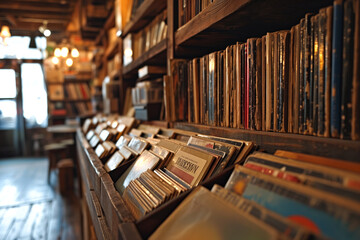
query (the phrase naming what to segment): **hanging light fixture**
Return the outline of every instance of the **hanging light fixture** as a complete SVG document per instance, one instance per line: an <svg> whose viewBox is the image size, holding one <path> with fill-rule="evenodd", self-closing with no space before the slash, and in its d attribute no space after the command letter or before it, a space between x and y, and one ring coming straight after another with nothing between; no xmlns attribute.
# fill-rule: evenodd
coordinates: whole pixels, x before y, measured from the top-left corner
<svg viewBox="0 0 360 240"><path fill-rule="evenodd" d="M49 37L51 35L51 31L48 29L47 25L48 21L45 20L43 23L44 24L40 26L38 30L46 37Z"/></svg>
<svg viewBox="0 0 360 240"><path fill-rule="evenodd" d="M3 25L1 29L0 36L2 39L2 43L5 45L7 45L7 39L11 37L11 34L8 26L4 25Z"/></svg>
<svg viewBox="0 0 360 240"><path fill-rule="evenodd" d="M36 50L37 47L35 39L35 36L33 35L30 36L30 41L29 48L35 48Z"/></svg>

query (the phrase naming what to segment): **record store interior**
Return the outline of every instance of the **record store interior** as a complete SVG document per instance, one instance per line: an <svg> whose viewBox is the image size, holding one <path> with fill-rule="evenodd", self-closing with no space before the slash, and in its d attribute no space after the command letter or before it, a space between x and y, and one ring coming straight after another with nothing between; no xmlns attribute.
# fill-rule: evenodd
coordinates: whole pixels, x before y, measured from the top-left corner
<svg viewBox="0 0 360 240"><path fill-rule="evenodd" d="M256 0L12 0L0 2L0 240L51 239L61 240L176 239L272 239L360 239L360 0L324 0L320 1Z"/></svg>

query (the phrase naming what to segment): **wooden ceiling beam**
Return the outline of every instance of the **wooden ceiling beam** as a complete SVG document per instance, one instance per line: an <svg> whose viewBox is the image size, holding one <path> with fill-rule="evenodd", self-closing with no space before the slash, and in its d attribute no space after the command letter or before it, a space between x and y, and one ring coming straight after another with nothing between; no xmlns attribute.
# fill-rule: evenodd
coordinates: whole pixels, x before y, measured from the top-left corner
<svg viewBox="0 0 360 240"><path fill-rule="evenodd" d="M8 4L0 4L0 11L6 11L12 13L16 13L19 11L25 11L28 13L32 12L37 13L46 13L65 14L70 14L72 13L72 9L69 8L65 9L53 7L44 6L40 7L36 7L28 5Z"/></svg>
<svg viewBox="0 0 360 240"><path fill-rule="evenodd" d="M74 4L78 1L76 0L11 0L11 2L17 2L22 1L20 2L35 3L51 3L64 5L69 4Z"/></svg>
<svg viewBox="0 0 360 240"><path fill-rule="evenodd" d="M22 30L31 31L38 31L38 29L41 24L39 23L20 22L18 22L16 26L11 26L10 29L11 32L16 31L24 31ZM66 29L67 25L67 23L56 23L52 24L48 24L48 28L52 31L63 31Z"/></svg>
<svg viewBox="0 0 360 240"><path fill-rule="evenodd" d="M15 17L14 16L6 15L5 17L8 22L13 26L16 26L17 25L17 21Z"/></svg>
<svg viewBox="0 0 360 240"><path fill-rule="evenodd" d="M44 19L42 18L28 18L20 17L16 19L20 22L29 23L38 23L42 24L44 21ZM48 25L55 24L60 24L58 23L64 24L69 22L69 20L67 19L48 19L47 21Z"/></svg>
<svg viewBox="0 0 360 240"><path fill-rule="evenodd" d="M63 19L70 20L71 16L69 14L63 13L49 13L43 12L45 13L35 12L29 12L25 10L19 10L15 12L13 11L8 11L0 10L0 15L3 15L12 16L16 18L16 16L20 16L24 18L42 19L46 20L55 19Z"/></svg>
<svg viewBox="0 0 360 240"><path fill-rule="evenodd" d="M3 6L3 8L13 8L17 6L22 6L20 7L24 8L24 6L35 9L38 8L48 8L67 9L72 9L74 5L75 4L68 4L50 3L52 2L48 3L43 1L35 2L28 2L21 0L22 1L14 0L10 1L12 2L6 3L1 3L0 6Z"/></svg>

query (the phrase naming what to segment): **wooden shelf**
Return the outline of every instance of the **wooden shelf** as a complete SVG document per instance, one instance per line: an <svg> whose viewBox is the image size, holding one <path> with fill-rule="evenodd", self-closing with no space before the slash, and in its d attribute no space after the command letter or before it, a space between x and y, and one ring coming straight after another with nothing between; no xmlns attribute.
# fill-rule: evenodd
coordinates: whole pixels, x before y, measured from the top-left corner
<svg viewBox="0 0 360 240"><path fill-rule="evenodd" d="M114 57L119 51L119 39L116 40L116 41L109 46L108 47L105 53L105 57L106 59L110 59Z"/></svg>
<svg viewBox="0 0 360 240"><path fill-rule="evenodd" d="M47 85L62 85L65 83L63 82L46 82Z"/></svg>
<svg viewBox="0 0 360 240"><path fill-rule="evenodd" d="M277 150L285 150L310 154L333 158L341 159L354 162L360 162L359 158L354 157L356 156L360 156L360 141L355 141L321 137L295 134L288 133L268 132L219 127L215 127L203 125L180 122L174 123L174 128L195 132L208 135L220 136L222 137L252 141L258 145L260 149L273 154Z"/></svg>
<svg viewBox="0 0 360 240"><path fill-rule="evenodd" d="M266 34L266 33L285 29L289 29L300 22L300 19L304 17L306 13L313 12L318 12L320 8L332 5L333 1L326 0L318 1L307 0L298 2L294 1L280 0L265 1L257 0L240 0L236 1L230 0L217 0L212 3L205 9L176 31L174 40L175 44L175 57L181 58L202 56L211 52L224 49L237 41L243 42L252 37L260 37Z"/></svg>
<svg viewBox="0 0 360 240"><path fill-rule="evenodd" d="M122 34L122 36L126 36L129 32L136 32L151 22L151 20L163 10L166 8L166 0L145 0L139 7L136 11L134 16L126 25Z"/></svg>
<svg viewBox="0 0 360 240"><path fill-rule="evenodd" d="M50 113L49 113L48 117L52 119L63 119L69 117L66 115L54 115Z"/></svg>
<svg viewBox="0 0 360 240"><path fill-rule="evenodd" d="M66 99L62 101L69 102L82 102L91 101L91 99L89 98L87 99Z"/></svg>
<svg viewBox="0 0 360 240"><path fill-rule="evenodd" d="M137 69L145 65L166 65L166 50L167 44L166 39L163 39L163 40L136 59L127 65L123 67L123 75L124 79L137 78Z"/></svg>
<svg viewBox="0 0 360 240"><path fill-rule="evenodd" d="M106 21L104 26L98 35L95 40L95 45L101 45L101 42L104 37L108 37L106 35L108 30L113 27L115 26L115 14L114 10L112 10L109 16Z"/></svg>
<svg viewBox="0 0 360 240"><path fill-rule="evenodd" d="M65 79L64 81L65 85L67 83L87 83L91 81L90 77L89 79Z"/></svg>
<svg viewBox="0 0 360 240"><path fill-rule="evenodd" d="M111 80L115 80L119 79L120 75L120 70L116 70L112 71L112 72L108 74Z"/></svg>

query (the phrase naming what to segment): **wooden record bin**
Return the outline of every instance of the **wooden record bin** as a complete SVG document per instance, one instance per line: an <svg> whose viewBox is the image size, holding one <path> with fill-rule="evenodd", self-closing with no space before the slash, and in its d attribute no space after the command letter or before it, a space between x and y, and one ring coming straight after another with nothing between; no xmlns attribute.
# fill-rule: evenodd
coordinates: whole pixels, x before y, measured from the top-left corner
<svg viewBox="0 0 360 240"><path fill-rule="evenodd" d="M167 37L147 52L127 65L122 67L120 76L123 86L133 86L136 80L136 71L144 65L161 64L167 66L167 74L171 76L170 63L172 59L191 59L203 56L214 51L224 50L228 46L239 41L245 41L251 37L261 37L267 33L290 28L298 23L305 14L311 12L318 12L320 8L332 5L333 1L327 0L315 1L307 0L303 1L273 0L215 0L197 14L189 13L190 17L180 24L179 3L186 2L192 4L199 1L171 0L144 0L135 13L134 18L124 27L123 36L144 29L154 16L164 10L167 12ZM173 211L191 191L184 192L178 197L167 202L144 217L136 221L130 212L120 194L116 190L114 184L132 162L128 162L108 173L104 170L104 166L87 141L82 132L78 129L77 136L77 151L82 182L82 187L94 227L98 239L147 239L155 230ZM360 155L360 141L347 140L289 133L271 132L238 129L175 121L169 121L165 124L178 129L222 137L252 141L256 144L257 150L272 153L279 149L341 159L345 161L357 162ZM209 189L215 184L224 185L232 172L232 166L216 177L200 184Z"/></svg>
<svg viewBox="0 0 360 240"><path fill-rule="evenodd" d="M95 154L93 150L88 143L80 129L77 132L77 156L79 160L79 164L82 183L82 192L86 201L95 230L98 239L147 239L156 229L171 213L192 190L188 190L177 197L167 202L144 217L136 221L128 209L120 194L115 188L114 184L117 180L126 170L130 166L134 160L121 165L116 169L108 173L104 170L104 166L100 159ZM202 183L200 185L210 189L214 184L218 184L224 186L230 175L234 167L228 167L221 174Z"/></svg>

